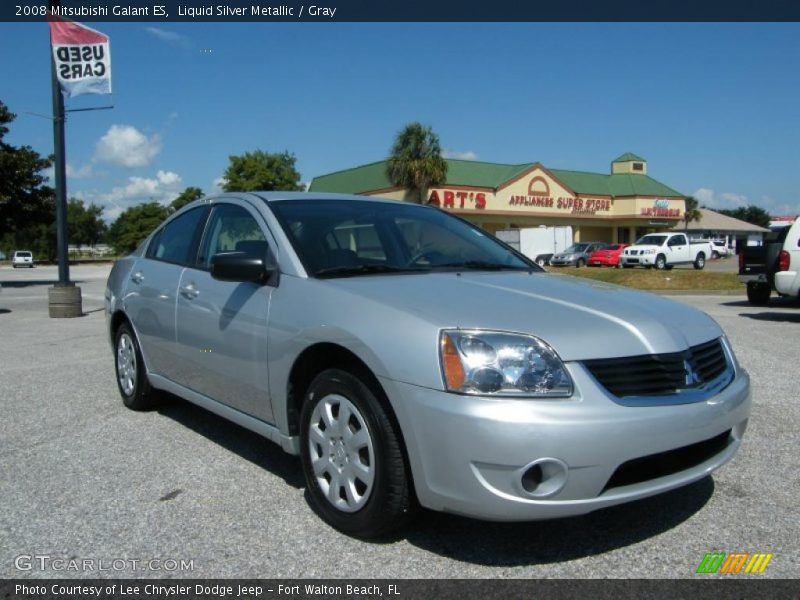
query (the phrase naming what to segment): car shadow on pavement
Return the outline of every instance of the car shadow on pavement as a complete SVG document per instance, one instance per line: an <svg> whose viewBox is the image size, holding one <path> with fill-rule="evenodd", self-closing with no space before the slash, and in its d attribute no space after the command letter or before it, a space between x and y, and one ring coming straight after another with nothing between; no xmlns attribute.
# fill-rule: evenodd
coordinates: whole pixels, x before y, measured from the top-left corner
<svg viewBox="0 0 800 600"><path fill-rule="evenodd" d="M691 517L707 503L714 491L714 480L709 476L695 483L657 496L595 512L584 516L553 520L518 523L491 523L427 511L405 532L405 540L419 548L460 561L487 566L518 566L553 563L596 555L640 542L674 528Z"/></svg>
<svg viewBox="0 0 800 600"><path fill-rule="evenodd" d="M770 312L762 312L758 313L739 313L739 316L761 321L784 322L800 323L800 313Z"/></svg>
<svg viewBox="0 0 800 600"><path fill-rule="evenodd" d="M0 309L0 314L7 314L12 312L11 309L1 308Z"/></svg>
<svg viewBox="0 0 800 600"><path fill-rule="evenodd" d="M720 303L724 306L765 309L770 308L795 308L800 307L800 303L796 298L778 297L773 296L767 306L753 306L749 301L745 300L726 302Z"/></svg>
<svg viewBox="0 0 800 600"><path fill-rule="evenodd" d="M157 409L158 413L171 419L258 466L282 478L289 485L298 489L306 486L298 458L285 453L279 446L259 435L175 396L166 393L163 404Z"/></svg>
<svg viewBox="0 0 800 600"><path fill-rule="evenodd" d="M1 281L3 288L21 288L34 286L53 285L58 283L58 279L49 279L45 280L23 280ZM71 282L77 285L83 283L83 281L78 281L74 280Z"/></svg>

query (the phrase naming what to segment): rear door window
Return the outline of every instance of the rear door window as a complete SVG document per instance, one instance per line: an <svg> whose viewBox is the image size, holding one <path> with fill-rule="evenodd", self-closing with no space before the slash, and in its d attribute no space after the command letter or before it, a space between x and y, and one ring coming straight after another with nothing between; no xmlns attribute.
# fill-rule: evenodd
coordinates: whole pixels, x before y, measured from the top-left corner
<svg viewBox="0 0 800 600"><path fill-rule="evenodd" d="M154 237L148 250L148 258L185 266L194 264L199 240L208 210L208 207L198 207L187 212L167 223Z"/></svg>

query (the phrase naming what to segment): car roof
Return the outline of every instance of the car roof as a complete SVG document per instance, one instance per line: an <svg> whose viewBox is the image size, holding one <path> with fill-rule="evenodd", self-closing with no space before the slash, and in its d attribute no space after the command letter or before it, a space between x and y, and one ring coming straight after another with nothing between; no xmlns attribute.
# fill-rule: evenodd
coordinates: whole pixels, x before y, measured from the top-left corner
<svg viewBox="0 0 800 600"><path fill-rule="evenodd" d="M268 191L252 191L251 194L255 195L268 202L280 201L303 200L351 200L369 202L396 203L401 201L388 198L367 196L350 194L330 193L306 192Z"/></svg>

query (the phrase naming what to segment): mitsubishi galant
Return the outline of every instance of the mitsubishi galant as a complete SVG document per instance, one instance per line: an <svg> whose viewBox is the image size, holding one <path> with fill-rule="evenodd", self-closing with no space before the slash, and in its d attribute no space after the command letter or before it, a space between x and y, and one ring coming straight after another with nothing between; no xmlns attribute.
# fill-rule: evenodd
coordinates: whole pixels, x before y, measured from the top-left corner
<svg viewBox="0 0 800 600"><path fill-rule="evenodd" d="M312 504L324 521L353 536L376 537L402 525L418 506L487 520L520 521L577 515L656 494L699 480L729 460L739 448L750 411L750 382L719 325L703 312L660 296L548 273L483 230L438 208L360 196L266 192L230 194L194 201L166 220L132 254L116 262L107 282L106 313L119 390L125 405L135 411L152 407L166 391L259 433L300 458Z"/></svg>

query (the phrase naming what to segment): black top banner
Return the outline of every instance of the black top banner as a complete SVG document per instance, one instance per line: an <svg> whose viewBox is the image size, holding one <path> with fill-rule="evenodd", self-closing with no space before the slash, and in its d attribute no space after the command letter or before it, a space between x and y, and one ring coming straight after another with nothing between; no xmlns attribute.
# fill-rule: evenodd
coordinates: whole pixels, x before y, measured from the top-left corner
<svg viewBox="0 0 800 600"><path fill-rule="evenodd" d="M518 0L383 0L319 0L322 4L310 4L304 0L115 0L61 0L58 15L83 22L100 21L165 22L291 22L300 21L323 22L482 22L628 22L661 21L704 22L716 21L741 22L800 21L800 2L793 0L576 0L565 2ZM7 22L38 21L48 16L48 0L4 0L0 5L0 20Z"/></svg>

